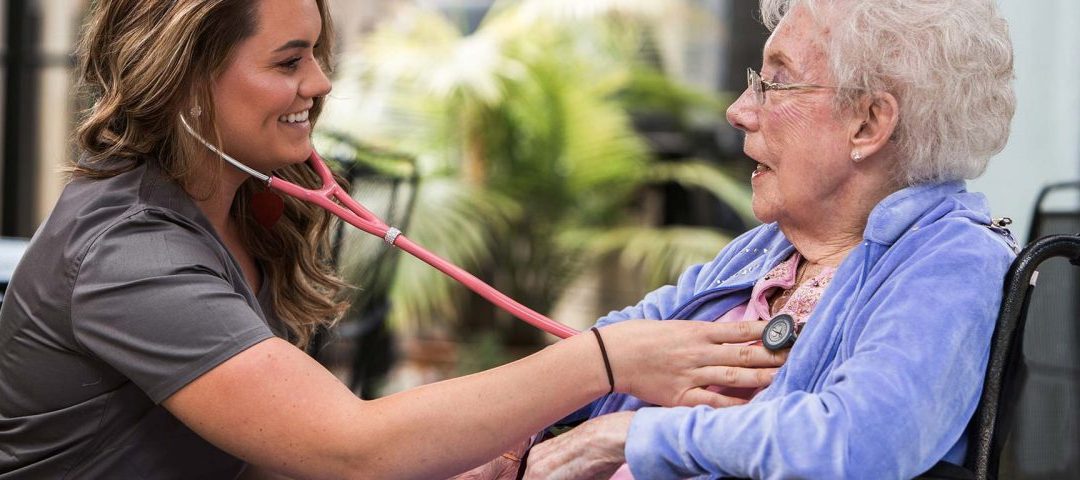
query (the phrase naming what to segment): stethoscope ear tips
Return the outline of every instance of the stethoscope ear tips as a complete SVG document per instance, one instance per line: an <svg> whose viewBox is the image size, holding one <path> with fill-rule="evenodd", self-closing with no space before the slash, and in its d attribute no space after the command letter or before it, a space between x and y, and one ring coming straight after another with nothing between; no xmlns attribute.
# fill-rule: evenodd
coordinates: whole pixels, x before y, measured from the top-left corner
<svg viewBox="0 0 1080 480"><path fill-rule="evenodd" d="M788 314L779 314L774 317L768 322L762 335L762 343L769 351L778 351L792 346L797 338L796 325L793 317Z"/></svg>

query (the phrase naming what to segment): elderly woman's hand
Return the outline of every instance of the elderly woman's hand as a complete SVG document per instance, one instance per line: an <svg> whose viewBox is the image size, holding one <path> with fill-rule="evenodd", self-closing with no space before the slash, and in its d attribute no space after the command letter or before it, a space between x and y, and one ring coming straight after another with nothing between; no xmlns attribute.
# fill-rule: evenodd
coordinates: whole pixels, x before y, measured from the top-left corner
<svg viewBox="0 0 1080 480"><path fill-rule="evenodd" d="M529 454L525 478L550 480L555 479L593 479L608 480L625 461L624 448L627 435L634 412L618 412L593 419L562 435L533 447Z"/></svg>
<svg viewBox="0 0 1080 480"><path fill-rule="evenodd" d="M760 338L767 321L718 323L668 320L663 322L651 321L625 321L600 329L607 345L617 391L630 393L647 402L662 406L690 406L702 404L721 407L745 403L745 399L727 396L703 388L710 386L760 388L770 384L777 369L787 358L787 352L771 352L759 345L739 345Z"/></svg>
<svg viewBox="0 0 1080 480"><path fill-rule="evenodd" d="M526 440L499 456L489 462L468 471L452 477L446 480L514 480L520 467L520 461L531 441Z"/></svg>

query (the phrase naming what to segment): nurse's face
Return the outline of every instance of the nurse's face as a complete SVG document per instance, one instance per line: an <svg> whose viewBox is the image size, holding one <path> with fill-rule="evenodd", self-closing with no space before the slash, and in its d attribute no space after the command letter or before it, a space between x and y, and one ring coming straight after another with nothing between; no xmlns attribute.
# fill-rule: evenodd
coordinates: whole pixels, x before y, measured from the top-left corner
<svg viewBox="0 0 1080 480"><path fill-rule="evenodd" d="M288 165L305 161L313 150L310 139L311 125L308 116L315 99L329 94L331 84L314 55L313 47L320 41L322 22L316 0L259 0L258 5L258 19L255 33L236 47L224 69L213 81L212 88L216 124L222 136L223 148L227 153L249 166L265 173Z"/></svg>

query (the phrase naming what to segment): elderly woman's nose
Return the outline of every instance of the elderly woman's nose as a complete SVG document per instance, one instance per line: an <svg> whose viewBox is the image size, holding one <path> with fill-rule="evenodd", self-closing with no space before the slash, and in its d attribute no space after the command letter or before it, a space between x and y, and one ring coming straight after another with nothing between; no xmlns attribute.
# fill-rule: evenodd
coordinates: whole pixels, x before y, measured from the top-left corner
<svg viewBox="0 0 1080 480"><path fill-rule="evenodd" d="M726 116L729 123L734 127L743 131L751 131L757 128L757 119L754 96L750 89L746 89L728 108L726 112Z"/></svg>

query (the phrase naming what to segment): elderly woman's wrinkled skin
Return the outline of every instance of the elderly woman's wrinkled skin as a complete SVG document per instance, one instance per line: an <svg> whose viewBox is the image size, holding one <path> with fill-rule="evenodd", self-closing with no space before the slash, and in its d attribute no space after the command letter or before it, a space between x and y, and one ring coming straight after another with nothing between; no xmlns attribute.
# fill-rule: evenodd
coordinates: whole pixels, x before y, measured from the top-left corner
<svg viewBox="0 0 1080 480"><path fill-rule="evenodd" d="M861 239L863 227L870 211L877 202L900 187L891 180L890 169L895 158L887 142L896 123L896 102L889 94L882 94L854 111L838 111L834 103L835 89L809 89L803 90L766 92L766 105L758 105L752 92L746 91L728 110L728 122L745 133L744 153L760 164L752 179L754 213L763 222L778 222L785 234L810 261L833 265ZM784 19L765 45L761 77L772 82L835 85L830 73L823 43L829 33L799 7ZM852 151L858 151L863 161L852 161Z"/></svg>

